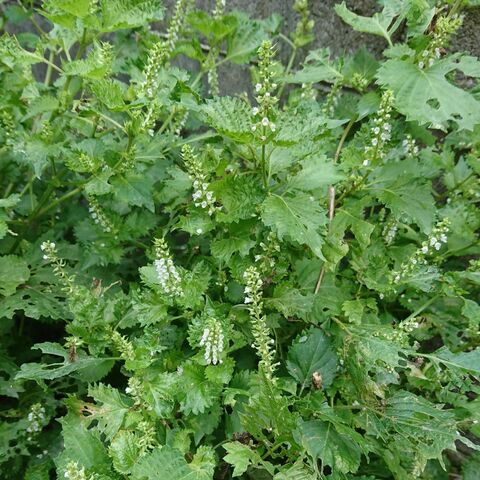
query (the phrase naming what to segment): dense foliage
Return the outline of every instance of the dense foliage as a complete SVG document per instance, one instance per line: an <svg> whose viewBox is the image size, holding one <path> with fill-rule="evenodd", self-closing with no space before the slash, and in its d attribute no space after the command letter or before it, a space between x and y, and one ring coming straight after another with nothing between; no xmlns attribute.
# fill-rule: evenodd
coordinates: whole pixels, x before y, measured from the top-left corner
<svg viewBox="0 0 480 480"><path fill-rule="evenodd" d="M480 144L480 63L475 57L449 51L449 42L461 25L463 12L476 2L439 3L433 0L384 0L373 17L361 17L340 3L335 12L353 29L380 37L386 49L380 59L364 50L334 60L326 49L310 49L314 27L307 0L294 1L298 22L294 31L286 34L278 16L256 21L218 0L212 12L196 11L193 0L179 0L168 15L158 0L50 0L43 2L1 2L0 77L0 466L1 479L64 479L198 480L238 478L289 480L330 479L477 479L480 468L479 308ZM250 92L225 97L218 67L248 64L253 78Z"/></svg>

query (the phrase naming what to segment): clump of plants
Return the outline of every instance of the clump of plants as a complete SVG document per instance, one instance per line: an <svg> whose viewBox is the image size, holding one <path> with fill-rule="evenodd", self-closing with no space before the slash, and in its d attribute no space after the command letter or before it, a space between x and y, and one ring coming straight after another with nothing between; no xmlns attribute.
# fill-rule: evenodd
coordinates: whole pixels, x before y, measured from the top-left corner
<svg viewBox="0 0 480 480"><path fill-rule="evenodd" d="M378 58L365 50L333 59L327 49L312 49L314 23L307 0L292 3L299 22L292 33L285 33L278 15L257 21L217 0L212 12L197 10L193 0L178 0L168 15L159 0L51 0L43 2L3 2L0 44L0 356L0 476L5 479L146 480L270 479L287 480L475 479L480 471L479 344L480 108L478 59L449 49L470 2L384 0L373 17L361 17L340 3L335 12L355 30L379 36L386 50ZM248 65L252 79L250 91L226 96L221 71L224 66ZM196 67L182 69L181 57L188 57Z"/></svg>

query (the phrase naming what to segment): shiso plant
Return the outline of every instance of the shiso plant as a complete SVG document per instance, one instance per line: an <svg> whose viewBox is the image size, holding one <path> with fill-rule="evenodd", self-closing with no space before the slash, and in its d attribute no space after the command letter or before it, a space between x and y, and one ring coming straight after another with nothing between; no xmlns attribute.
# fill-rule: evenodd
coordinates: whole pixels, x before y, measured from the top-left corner
<svg viewBox="0 0 480 480"><path fill-rule="evenodd" d="M277 15L258 21L218 0L211 11L198 10L193 0L178 0L168 15L159 0L50 0L0 2L0 307L0 475L1 479L152 480L266 479L283 480L478 479L480 421L480 244L480 92L480 61L449 47L466 11L477 1L383 0L373 17L358 16L342 2L334 10L350 28L379 37L385 51L375 56L364 49L334 59L326 49L312 49L314 24L308 0L291 2L299 23L288 34ZM251 71L251 90L228 96L220 72L245 64Z"/></svg>

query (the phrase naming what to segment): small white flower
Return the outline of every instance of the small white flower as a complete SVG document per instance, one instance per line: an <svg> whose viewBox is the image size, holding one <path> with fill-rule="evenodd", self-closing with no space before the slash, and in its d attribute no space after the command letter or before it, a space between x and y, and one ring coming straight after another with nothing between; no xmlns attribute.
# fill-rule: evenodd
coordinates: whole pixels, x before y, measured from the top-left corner
<svg viewBox="0 0 480 480"><path fill-rule="evenodd" d="M362 165L366 167L367 166L368 166L370 162L368 161L370 160L366 159L362 162Z"/></svg>
<svg viewBox="0 0 480 480"><path fill-rule="evenodd" d="M252 125L251 129L254 133L256 130L257 126L256 125Z"/></svg>
<svg viewBox="0 0 480 480"><path fill-rule="evenodd" d="M437 241L436 237L432 237L430 240L430 246L434 246L437 242Z"/></svg>
<svg viewBox="0 0 480 480"><path fill-rule="evenodd" d="M436 242L434 246L437 251L440 250L440 249L442 245L440 242Z"/></svg>
<svg viewBox="0 0 480 480"><path fill-rule="evenodd" d="M261 122L264 127L265 125L265 127L269 125L269 121L267 117L263 117Z"/></svg>
<svg viewBox="0 0 480 480"><path fill-rule="evenodd" d="M262 90L262 85L259 83L258 82L255 86L255 88L256 92L260 92L261 88Z"/></svg>
<svg viewBox="0 0 480 480"><path fill-rule="evenodd" d="M427 254L428 252L428 246L423 246L421 249L421 250L423 254Z"/></svg>
<svg viewBox="0 0 480 480"><path fill-rule="evenodd" d="M252 110L252 115L254 116L258 115L259 111L260 110L256 107L255 106Z"/></svg>
<svg viewBox="0 0 480 480"><path fill-rule="evenodd" d="M200 234L204 233L203 232L202 228L197 228L196 231L196 233L200 235Z"/></svg>

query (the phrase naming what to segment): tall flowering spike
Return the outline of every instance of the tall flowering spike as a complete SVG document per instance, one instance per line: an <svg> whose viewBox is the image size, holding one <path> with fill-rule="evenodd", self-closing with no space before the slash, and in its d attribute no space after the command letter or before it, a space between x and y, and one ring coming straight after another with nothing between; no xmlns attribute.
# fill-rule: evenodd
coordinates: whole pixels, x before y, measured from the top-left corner
<svg viewBox="0 0 480 480"><path fill-rule="evenodd" d="M322 107L322 111L325 116L329 117L333 116L335 108L338 102L340 92L344 82L344 78L338 78L333 84L330 90Z"/></svg>
<svg viewBox="0 0 480 480"><path fill-rule="evenodd" d="M399 271L394 271L391 276L391 283L398 284L403 279L411 275L418 266L428 264L426 257L439 250L448 242L447 234L449 230L450 221L446 218L436 224L429 236L422 244L421 248L417 249L409 259L409 260L402 264Z"/></svg>
<svg viewBox="0 0 480 480"><path fill-rule="evenodd" d="M134 348L132 344L126 337L121 335L118 331L110 331L110 337L112 342L116 349L120 352L121 356L124 360L131 361L135 360L135 355Z"/></svg>
<svg viewBox="0 0 480 480"><path fill-rule="evenodd" d="M310 13L309 9L308 0L295 0L293 7L294 10L298 13L300 17L297 23L295 32L292 35L293 41L296 47L301 47L313 40L312 32L315 24L314 20L310 18Z"/></svg>
<svg viewBox="0 0 480 480"><path fill-rule="evenodd" d="M202 336L199 344L205 349L204 358L207 363L215 365L218 363L222 363L222 359L220 357L224 349L224 333L220 322L215 317L209 317L206 321Z"/></svg>
<svg viewBox="0 0 480 480"><path fill-rule="evenodd" d="M208 70L208 75L207 73L209 89L210 93L214 96L219 96L219 88L217 66L216 64L218 57L220 49L218 44L214 44L211 49L209 53L208 57L205 63ZM216 0L214 9L212 13L214 20L220 20L224 14L226 4L226 0Z"/></svg>
<svg viewBox="0 0 480 480"><path fill-rule="evenodd" d="M157 259L155 261L155 266L160 284L165 293L172 296L183 296L183 291L181 287L181 278L174 264L169 252L168 247L164 239L156 239L154 245Z"/></svg>
<svg viewBox="0 0 480 480"><path fill-rule="evenodd" d="M258 270L263 274L270 274L274 268L276 263L275 257L279 254L280 250L280 245L276 236L273 232L269 232L265 242L260 242L261 253L255 255L255 261L257 265Z"/></svg>
<svg viewBox="0 0 480 480"><path fill-rule="evenodd" d="M385 240L385 243L388 245L392 244L397 234L398 230L398 225L396 219L392 216L391 216L386 223L384 228L382 232L382 234Z"/></svg>
<svg viewBox="0 0 480 480"><path fill-rule="evenodd" d="M166 33L166 38L155 43L150 49L147 62L144 69L144 79L140 89L140 94L145 95L150 98L153 97L157 87L157 78L159 70L169 59L174 50L179 35L183 27L184 23L192 4L191 0L177 0L174 13Z"/></svg>
<svg viewBox="0 0 480 480"><path fill-rule="evenodd" d="M377 116L373 122L373 126L371 129L371 143L365 147L365 159L363 162L364 167L375 163L378 159L382 159L385 153L384 149L387 143L390 139L392 126L390 122L394 99L393 92L390 90L386 90L383 94Z"/></svg>
<svg viewBox="0 0 480 480"><path fill-rule="evenodd" d="M89 211L90 215L94 222L96 224L101 227L104 232L109 233L114 231L114 226L110 220L105 213L103 209L100 205L97 199L93 197L88 198L89 204Z"/></svg>
<svg viewBox="0 0 480 480"><path fill-rule="evenodd" d="M204 173L202 165L197 156L193 152L192 148L188 145L184 145L181 152L184 162L193 184L194 191L192 197L195 206L206 210L211 217L219 207L215 206L216 199L213 193L209 188L208 176Z"/></svg>
<svg viewBox="0 0 480 480"><path fill-rule="evenodd" d="M405 153L407 157L414 157L419 153L419 149L414 138L409 134L407 134L405 139L403 140L402 145L404 149Z"/></svg>
<svg viewBox="0 0 480 480"><path fill-rule="evenodd" d="M43 253L43 259L50 262L52 266L53 270L55 274L63 284L64 290L70 293L73 293L75 289L74 276L68 275L66 268L66 264L63 259L59 258L56 247L55 242L47 241L42 243L40 247Z"/></svg>
<svg viewBox="0 0 480 480"><path fill-rule="evenodd" d="M273 346L274 341L270 336L270 331L267 325L265 316L263 313L263 302L262 281L259 273L256 267L252 266L247 269L244 273L245 284L246 284L244 291L245 295L245 301L251 317L251 325L254 342L252 346L256 351L260 359L259 364L260 369L270 381L275 381L274 373L278 363L274 362L276 352Z"/></svg>
<svg viewBox="0 0 480 480"><path fill-rule="evenodd" d="M125 393L131 396L134 400L135 405L138 406L143 404L143 398L142 400L143 392L143 386L142 381L138 378L133 376L128 379L128 385L125 389Z"/></svg>
<svg viewBox="0 0 480 480"><path fill-rule="evenodd" d="M39 433L48 422L46 418L46 412L44 407L40 403L36 403L32 405L27 417L29 423L26 429L29 435L29 440L33 434Z"/></svg>
<svg viewBox="0 0 480 480"><path fill-rule="evenodd" d="M455 32L459 29L462 24L462 18L457 16L442 16L437 19L434 31L431 36L431 40L427 48L421 52L421 54L418 63L419 68L423 69L432 66L436 60L440 59L444 48L448 45L450 39Z"/></svg>
<svg viewBox="0 0 480 480"><path fill-rule="evenodd" d="M274 108L279 99L273 94L277 88L277 84L273 82L274 74L273 65L274 51L271 41L265 40L258 50L259 64L259 81L255 86L255 98L258 106L253 108L252 113L253 121L252 130L259 138L262 142L266 142L269 136L276 131L276 126L273 120L274 112Z"/></svg>

